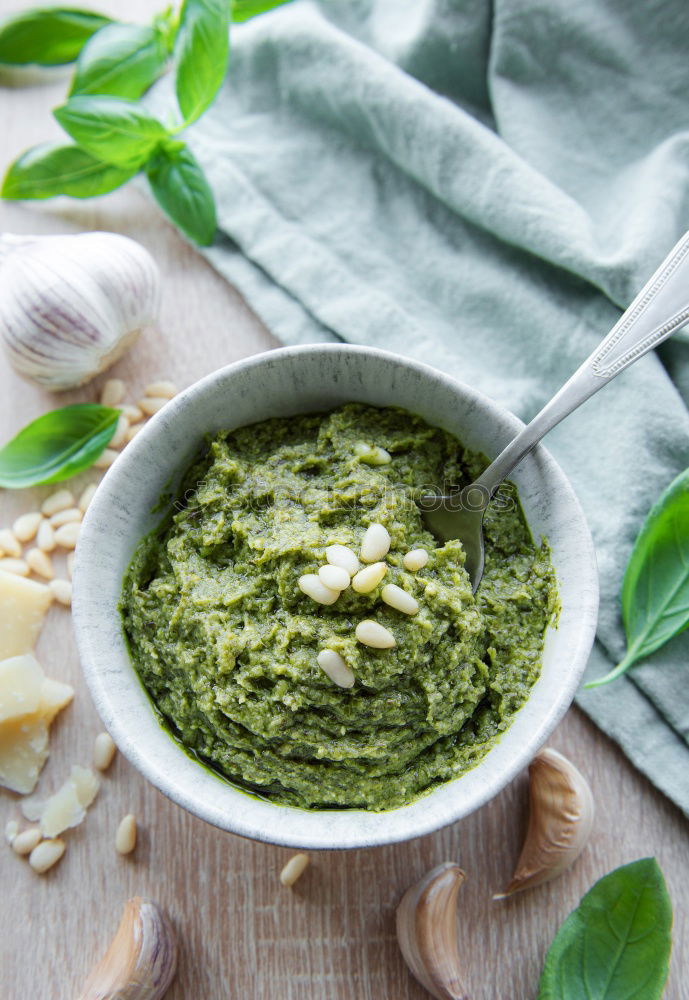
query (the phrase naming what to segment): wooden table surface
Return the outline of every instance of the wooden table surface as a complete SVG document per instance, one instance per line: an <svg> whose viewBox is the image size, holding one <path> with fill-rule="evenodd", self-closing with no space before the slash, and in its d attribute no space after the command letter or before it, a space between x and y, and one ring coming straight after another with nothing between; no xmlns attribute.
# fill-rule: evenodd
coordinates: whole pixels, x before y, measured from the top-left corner
<svg viewBox="0 0 689 1000"><path fill-rule="evenodd" d="M598 813L591 842L571 872L554 882L506 902L492 903L491 894L506 883L520 848L526 821L526 779L524 775L476 814L436 834L401 845L365 851L319 853L293 892L280 887L278 873L291 852L222 833L174 806L118 755L84 824L66 835L68 852L52 873L40 878L8 848L0 849L0 993L4 1000L71 1000L115 931L125 899L136 894L150 895L166 907L178 931L182 957L169 1000L420 1000L427 995L409 975L396 946L393 911L404 890L427 869L444 860L457 860L468 873L460 898L460 936L468 989L473 1000L533 1000L544 956L560 923L597 878L623 863L651 854L657 856L668 881L675 908L675 946L666 1000L689 998L689 937L686 914L689 901L689 824L677 809L636 772L617 748L574 707L549 741L578 765L592 785ZM236 293L184 242L139 191L129 189L91 202L0 203L0 232L46 233L101 229L125 233L147 246L161 267L165 287L159 328L139 342L110 372L128 382L132 401L151 378L162 375L184 386L222 365L277 344ZM38 644L38 654L48 674L73 683L77 697L52 728L50 757L37 789L46 795L62 784L72 763L90 764L93 738L102 728L81 677L68 611L53 608ZM21 88L0 88L1 170L25 147L59 134L49 114L66 90L64 81ZM29 420L58 405L97 398L102 377L83 390L56 397L22 381L0 360L0 439L5 440ZM113 849L114 832L121 817L132 810L140 820L140 839L134 856L121 859ZM49 491L0 493L0 528ZM100 2L99 9L140 20L161 5L144 0ZM0 791L0 826L19 814L18 797ZM34 1L0 0L0 16Z"/></svg>

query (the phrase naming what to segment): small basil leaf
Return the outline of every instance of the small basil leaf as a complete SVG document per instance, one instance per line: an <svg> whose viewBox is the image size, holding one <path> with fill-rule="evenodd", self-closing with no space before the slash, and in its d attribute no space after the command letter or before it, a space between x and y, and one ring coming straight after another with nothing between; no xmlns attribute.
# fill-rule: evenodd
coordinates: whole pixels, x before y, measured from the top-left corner
<svg viewBox="0 0 689 1000"><path fill-rule="evenodd" d="M232 20L235 22L244 22L258 15L283 5L291 0L232 0Z"/></svg>
<svg viewBox="0 0 689 1000"><path fill-rule="evenodd" d="M175 47L177 69L175 86L179 107L187 124L196 120L211 104L224 79L228 65L230 9L229 0L184 0Z"/></svg>
<svg viewBox="0 0 689 1000"><path fill-rule="evenodd" d="M622 591L622 607L627 643L627 652L619 665L605 677L587 684L588 689L608 682L619 676L636 662L649 655L689 625L689 469L674 480L651 509L637 538L626 569Z"/></svg>
<svg viewBox="0 0 689 1000"><path fill-rule="evenodd" d="M11 65L21 65L32 64L49 66L65 64L74 61L85 43L97 31L110 22L110 18L89 11L69 8L48 8L30 10L3 20L0 24L0 63Z"/></svg>
<svg viewBox="0 0 689 1000"><path fill-rule="evenodd" d="M79 145L102 161L122 166L140 165L147 160L161 140L166 139L167 131L159 121L143 111L137 103L113 96L76 96L54 111L54 115L60 124Z"/></svg>
<svg viewBox="0 0 689 1000"><path fill-rule="evenodd" d="M621 867L600 879L583 898L579 906L563 923L548 952L539 988L538 1000L660 1000L668 974L671 945L672 909L662 873L654 858L646 858Z"/></svg>
<svg viewBox="0 0 689 1000"><path fill-rule="evenodd" d="M25 151L9 168L4 179L1 194L3 198L15 200L44 199L62 195L80 198L87 198L109 193L128 181L136 172L135 168L126 169L104 163L77 146L46 144Z"/></svg>
<svg viewBox="0 0 689 1000"><path fill-rule="evenodd" d="M153 27L130 24L112 24L102 29L89 40L80 53L69 96L91 94L114 95L135 100L146 92L163 71L169 54L162 33Z"/></svg>
<svg viewBox="0 0 689 1000"><path fill-rule="evenodd" d="M119 415L118 410L94 404L86 403L72 405L46 413L28 425L0 451L0 487L15 489L63 481L90 467L101 454L114 434Z"/></svg>
<svg viewBox="0 0 689 1000"><path fill-rule="evenodd" d="M205 246L212 242L216 228L216 214L213 194L203 171L188 147L176 143L170 147L162 148L147 166L146 171L152 191L161 208L186 236L199 245Z"/></svg>

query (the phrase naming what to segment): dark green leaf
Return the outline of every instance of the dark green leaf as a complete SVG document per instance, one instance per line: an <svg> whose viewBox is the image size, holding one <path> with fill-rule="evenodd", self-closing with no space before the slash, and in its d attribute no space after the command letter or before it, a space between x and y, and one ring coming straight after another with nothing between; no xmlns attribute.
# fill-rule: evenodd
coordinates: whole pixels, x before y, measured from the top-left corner
<svg viewBox="0 0 689 1000"><path fill-rule="evenodd" d="M290 0L232 0L232 20L235 22L243 22L249 19L290 2Z"/></svg>
<svg viewBox="0 0 689 1000"><path fill-rule="evenodd" d="M13 200L50 198L60 194L78 198L87 198L105 194L119 187L137 173L135 168L126 169L101 162L90 154L76 146L45 144L28 150L10 166L4 179L1 193L3 198Z"/></svg>
<svg viewBox="0 0 689 1000"><path fill-rule="evenodd" d="M0 451L0 487L15 489L63 481L90 467L102 453L115 432L119 410L84 402L48 412L28 425Z"/></svg>
<svg viewBox="0 0 689 1000"><path fill-rule="evenodd" d="M537 1000L660 1000L668 974L671 945L672 909L662 873L654 858L646 858L618 868L597 882L561 927L547 955Z"/></svg>
<svg viewBox="0 0 689 1000"><path fill-rule="evenodd" d="M167 137L167 131L159 121L148 114L135 102L112 96L76 96L54 111L55 117L69 135L81 146L93 155L106 162L122 166L139 166L147 160L160 142Z"/></svg>
<svg viewBox="0 0 689 1000"><path fill-rule="evenodd" d="M92 37L82 50L78 60L70 95L84 95L88 94L113 95L137 100L163 72L169 54L163 33L154 27L125 24L113 24L104 28Z"/></svg>
<svg viewBox="0 0 689 1000"><path fill-rule="evenodd" d="M206 246L212 242L216 228L216 217L214 197L204 173L190 150L183 144L177 144L161 150L147 166L147 175L154 195L160 206L173 222L195 243Z"/></svg>
<svg viewBox="0 0 689 1000"><path fill-rule="evenodd" d="M110 22L110 18L85 10L58 7L30 10L3 20L0 24L0 63L11 65L35 64L48 66L69 63L76 59L85 42L97 31Z"/></svg>
<svg viewBox="0 0 689 1000"><path fill-rule="evenodd" d="M187 124L196 120L211 104L224 79L228 65L230 9L229 0L184 0L180 16L180 23L175 48L177 60L176 91L179 107Z"/></svg>
<svg viewBox="0 0 689 1000"><path fill-rule="evenodd" d="M627 653L618 666L605 677L587 684L589 688L601 685L619 676L635 663L653 652L689 625L689 469L674 480L651 509L637 538L626 570L622 591L622 608L627 640Z"/></svg>

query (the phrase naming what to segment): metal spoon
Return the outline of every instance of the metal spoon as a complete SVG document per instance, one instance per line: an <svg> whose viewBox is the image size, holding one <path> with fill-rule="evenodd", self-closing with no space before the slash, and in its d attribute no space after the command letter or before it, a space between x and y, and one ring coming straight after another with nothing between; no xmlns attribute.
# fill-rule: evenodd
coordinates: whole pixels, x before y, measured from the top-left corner
<svg viewBox="0 0 689 1000"><path fill-rule="evenodd" d="M467 486L454 496L426 496L419 505L427 528L440 540L460 539L466 554L465 564L475 593L482 578L484 567L483 519L485 511L499 486L530 451L537 445L544 435L626 368L670 336L689 320L689 231L679 241L602 342L558 392L498 456L474 483Z"/></svg>

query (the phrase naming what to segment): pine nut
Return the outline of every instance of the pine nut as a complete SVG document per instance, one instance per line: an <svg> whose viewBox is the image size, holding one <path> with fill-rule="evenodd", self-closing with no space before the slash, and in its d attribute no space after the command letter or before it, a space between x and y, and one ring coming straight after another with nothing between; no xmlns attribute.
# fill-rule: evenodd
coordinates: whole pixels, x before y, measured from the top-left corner
<svg viewBox="0 0 689 1000"><path fill-rule="evenodd" d="M41 511L46 517L50 517L57 512L75 506L75 500L73 495L68 489L61 489L50 495L43 503L41 507Z"/></svg>
<svg viewBox="0 0 689 1000"><path fill-rule="evenodd" d="M76 545L81 527L80 522L72 522L59 527L55 532L55 541L56 545L63 548L74 549Z"/></svg>
<svg viewBox="0 0 689 1000"><path fill-rule="evenodd" d="M121 413L129 419L130 424L138 422L143 419L143 414L138 406L131 404L125 404L121 406Z"/></svg>
<svg viewBox="0 0 689 1000"><path fill-rule="evenodd" d="M351 688L354 684L355 680L355 676L341 655L334 650L324 649L317 655L317 661L320 667L333 683L342 688Z"/></svg>
<svg viewBox="0 0 689 1000"><path fill-rule="evenodd" d="M81 521L82 517L82 510L78 507L72 507L59 512L51 516L50 523L53 528L58 528L65 524L77 522Z"/></svg>
<svg viewBox="0 0 689 1000"><path fill-rule="evenodd" d="M31 853L29 859L29 863L34 870L40 874L44 873L52 867L61 859L65 852L66 847L65 842L57 838L43 841L36 846Z"/></svg>
<svg viewBox="0 0 689 1000"><path fill-rule="evenodd" d="M131 425L128 429L126 439L128 443L133 440L136 435L143 429L145 423L142 422Z"/></svg>
<svg viewBox="0 0 689 1000"><path fill-rule="evenodd" d="M111 448L106 447L99 457L93 464L95 468L102 469L110 468L114 462L119 456L118 452Z"/></svg>
<svg viewBox="0 0 689 1000"><path fill-rule="evenodd" d="M386 628L373 620L363 620L356 627L355 634L359 642L370 647L380 649L393 648L396 644L395 636Z"/></svg>
<svg viewBox="0 0 689 1000"><path fill-rule="evenodd" d="M116 832L115 845L117 852L122 855L126 855L130 853L135 849L137 837L137 825L135 816L132 814L127 814L121 821Z"/></svg>
<svg viewBox="0 0 689 1000"><path fill-rule="evenodd" d="M5 555L17 559L21 558L22 551L22 547L11 529L0 529L0 556Z"/></svg>
<svg viewBox="0 0 689 1000"><path fill-rule="evenodd" d="M97 490L97 484L91 484L85 488L80 497L77 505L82 513L85 513L92 500Z"/></svg>
<svg viewBox="0 0 689 1000"><path fill-rule="evenodd" d="M419 610L418 602L411 595L395 584L389 584L382 588L381 596L382 600L391 607L407 615L416 615Z"/></svg>
<svg viewBox="0 0 689 1000"><path fill-rule="evenodd" d="M43 519L41 512L31 512L18 517L14 523L12 530L17 540L24 543L28 542L34 538Z"/></svg>
<svg viewBox="0 0 689 1000"><path fill-rule="evenodd" d="M56 546L54 528L48 520L43 520L38 530L36 539L37 547L44 552L52 552Z"/></svg>
<svg viewBox="0 0 689 1000"><path fill-rule="evenodd" d="M71 606L72 596L72 585L68 580L60 579L52 579L49 585L54 598L61 604L65 606Z"/></svg>
<svg viewBox="0 0 689 1000"><path fill-rule="evenodd" d="M9 573L20 576L29 576L29 567L25 560L12 558L0 558L0 570Z"/></svg>
<svg viewBox="0 0 689 1000"><path fill-rule="evenodd" d="M15 820L8 820L5 826L5 838L8 844L12 844L19 832L19 823Z"/></svg>
<svg viewBox="0 0 689 1000"><path fill-rule="evenodd" d="M354 447L355 453L362 463L374 466L389 464L392 460L390 453L385 449L379 446L367 444L364 442L357 442Z"/></svg>
<svg viewBox="0 0 689 1000"><path fill-rule="evenodd" d="M411 572L415 572L425 567L429 559L429 553L423 548L418 548L407 552L403 558L403 567Z"/></svg>
<svg viewBox="0 0 689 1000"><path fill-rule="evenodd" d="M129 426L129 420L125 415L121 413L118 420L114 434L109 443L109 447L113 449L119 449L126 441L126 436Z"/></svg>
<svg viewBox="0 0 689 1000"><path fill-rule="evenodd" d="M390 548L391 541L390 536L386 528L382 524L374 523L369 526L365 533L361 544L360 557L365 563L374 563L384 558L387 554Z"/></svg>
<svg viewBox="0 0 689 1000"><path fill-rule="evenodd" d="M302 592L318 603L325 605L330 605L334 603L339 596L339 591L335 591L324 585L316 574L305 574L300 577L298 581L298 586Z"/></svg>
<svg viewBox="0 0 689 1000"><path fill-rule="evenodd" d="M334 544L327 547L325 551L326 559L329 564L346 570L352 577L360 568L360 563L358 558L352 549L344 545Z"/></svg>
<svg viewBox="0 0 689 1000"><path fill-rule="evenodd" d="M169 399L174 397L178 393L178 389L171 381L163 380L156 380L145 387L144 392L145 397L152 398L165 398Z"/></svg>
<svg viewBox="0 0 689 1000"><path fill-rule="evenodd" d="M165 397L145 397L138 401L138 405L145 415L151 416L158 412L169 402L169 399Z"/></svg>
<svg viewBox="0 0 689 1000"><path fill-rule="evenodd" d="M42 838L40 827L31 827L17 834L12 843L12 849L19 855L23 855L30 854L40 842Z"/></svg>
<svg viewBox="0 0 689 1000"><path fill-rule="evenodd" d="M75 560L75 553L72 551L67 555L66 560L66 566L68 574L70 581L73 577L74 568Z"/></svg>
<svg viewBox="0 0 689 1000"><path fill-rule="evenodd" d="M50 556L45 552L39 548L32 548L26 554L25 558L26 562L30 568L35 574L48 580L52 580L55 574Z"/></svg>
<svg viewBox="0 0 689 1000"><path fill-rule="evenodd" d="M359 571L352 579L352 588L357 592L363 594L369 593L375 589L384 577L387 571L387 565L383 562L376 562Z"/></svg>
<svg viewBox="0 0 689 1000"><path fill-rule="evenodd" d="M104 384L101 393L100 400L101 406L111 407L115 407L123 400L126 393L126 387L124 382L120 379L113 378L107 380Z"/></svg>
<svg viewBox="0 0 689 1000"><path fill-rule="evenodd" d="M286 864L283 868L280 874L280 881L284 887L291 887L302 875L308 866L310 860L308 854L300 853L293 856Z"/></svg>
<svg viewBox="0 0 689 1000"><path fill-rule="evenodd" d="M318 572L319 578L324 585L330 589L338 591L342 591L349 587L350 581L350 576L348 572L342 568L328 564L321 567Z"/></svg>
<svg viewBox="0 0 689 1000"><path fill-rule="evenodd" d="M101 771L107 770L112 762L116 751L116 746L108 732L101 732L96 738L94 742L93 761L96 768Z"/></svg>

